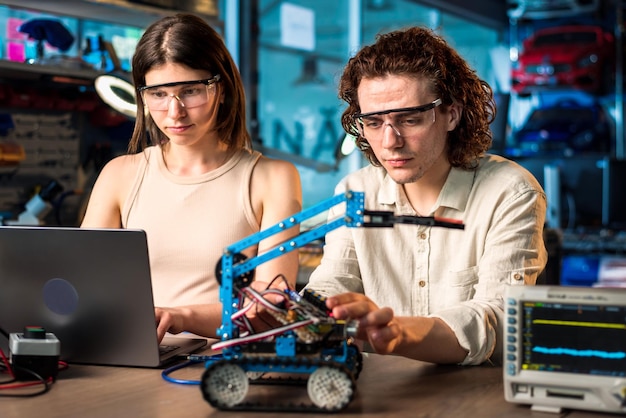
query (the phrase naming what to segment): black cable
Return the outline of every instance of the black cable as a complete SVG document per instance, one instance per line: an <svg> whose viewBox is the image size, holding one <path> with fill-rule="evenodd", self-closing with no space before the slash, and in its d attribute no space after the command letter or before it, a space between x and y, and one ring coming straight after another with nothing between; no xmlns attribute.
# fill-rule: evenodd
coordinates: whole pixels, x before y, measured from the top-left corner
<svg viewBox="0 0 626 418"><path fill-rule="evenodd" d="M274 277L267 286L266 289L266 290L270 288L271 288L272 284L278 280L279 279L280 279L284 282L289 289L290 287L286 277L281 273L280 273Z"/></svg>
<svg viewBox="0 0 626 418"><path fill-rule="evenodd" d="M36 379L43 386L40 390L36 392L26 393L15 393L11 394L1 393L1 390L16 389L22 389L20 388L3 388L3 386L9 384L14 383L16 379L9 381L0 383L0 397L22 397L22 398L39 396L46 393L50 390L51 382L53 381L49 381L37 373L29 369L28 369L13 365L13 370L18 369L22 372L28 373Z"/></svg>

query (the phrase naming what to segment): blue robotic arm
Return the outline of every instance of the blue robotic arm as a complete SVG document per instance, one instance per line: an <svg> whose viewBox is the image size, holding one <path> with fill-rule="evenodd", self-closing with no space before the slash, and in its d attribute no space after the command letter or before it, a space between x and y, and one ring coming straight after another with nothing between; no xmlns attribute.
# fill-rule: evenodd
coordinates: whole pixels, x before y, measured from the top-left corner
<svg viewBox="0 0 626 418"><path fill-rule="evenodd" d="M292 289L266 291L282 295L284 301L280 306L269 303L258 291L248 288L253 279L253 271L257 266L323 237L329 232L341 227L391 227L397 223L414 224L464 229L462 222L431 217L396 216L392 212L364 210L364 192L348 191L341 195L337 195L288 218L267 229L254 234L227 247L216 269L216 275L220 284L220 300L222 304L222 324L216 331L221 340L212 346L222 352L207 359L201 385L204 398L213 406L222 409L321 411L332 412L342 409L352 400L355 390L355 381L361 369L362 355L352 341L353 330L350 323L334 319L326 307L324 297L306 289L301 295ZM252 376L259 376L267 372L306 375L307 389L312 405L291 405L287 407L278 403L267 405L244 403ZM339 204L346 206L344 215L301 233L254 257L247 258L242 251L268 238L295 226ZM281 325L268 331L257 333L244 326L246 309L241 302L247 297L262 305ZM291 385L292 379L282 380Z"/></svg>
<svg viewBox="0 0 626 418"><path fill-rule="evenodd" d="M298 249L314 241L323 237L328 233L342 226L351 227L392 227L397 223L433 226L460 229L465 229L461 221L432 217L410 216L397 216L388 211L369 211L364 208L364 192L347 191L343 194L336 195L290 217L267 229L251 235L227 247L216 270L217 276L220 283L220 299L223 305L223 322L217 333L222 339L228 339L237 336L237 330L228 319L232 313L232 307L237 306L238 298L238 289L249 285L253 278L253 270L258 266L291 251ZM276 246L270 250L248 260L241 252L267 238L275 235L299 224L341 203L346 203L345 215L304 232L293 238Z"/></svg>

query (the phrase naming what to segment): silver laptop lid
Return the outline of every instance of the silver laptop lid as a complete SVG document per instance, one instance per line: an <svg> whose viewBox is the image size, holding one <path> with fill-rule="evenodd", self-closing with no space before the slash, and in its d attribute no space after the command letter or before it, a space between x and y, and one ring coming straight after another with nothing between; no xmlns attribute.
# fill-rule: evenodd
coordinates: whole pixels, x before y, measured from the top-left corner
<svg viewBox="0 0 626 418"><path fill-rule="evenodd" d="M145 232L140 230L60 228L52 227L2 227L0 229L0 327L9 333L22 332L25 326L43 326L61 341L61 359L70 362L111 365L157 367L159 359L147 244Z"/></svg>

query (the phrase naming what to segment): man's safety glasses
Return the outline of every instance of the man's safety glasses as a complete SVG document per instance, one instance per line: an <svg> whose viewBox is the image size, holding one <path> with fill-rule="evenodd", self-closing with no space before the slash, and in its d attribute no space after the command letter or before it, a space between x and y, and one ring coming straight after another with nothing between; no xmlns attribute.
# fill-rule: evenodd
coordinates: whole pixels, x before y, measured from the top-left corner
<svg viewBox="0 0 626 418"><path fill-rule="evenodd" d="M354 123L360 135L368 140L379 140L383 138L385 126L390 126L397 136L404 137L416 136L426 131L435 121L435 108L443 103L439 98L429 103L421 106L393 109L358 114L353 116ZM389 121L385 121L384 115L389 115Z"/></svg>

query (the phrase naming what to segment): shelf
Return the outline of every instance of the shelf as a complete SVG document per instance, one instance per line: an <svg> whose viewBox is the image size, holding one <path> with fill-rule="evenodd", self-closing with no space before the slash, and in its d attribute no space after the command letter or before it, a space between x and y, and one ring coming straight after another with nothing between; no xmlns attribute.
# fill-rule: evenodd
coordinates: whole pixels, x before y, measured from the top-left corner
<svg viewBox="0 0 626 418"><path fill-rule="evenodd" d="M0 79L21 80L46 81L51 81L55 77L63 77L57 80L59 81L63 78L69 79L64 82L69 82L73 79L77 81L93 81L101 72L89 69L78 69L59 66L36 64L30 64L5 60L0 60Z"/></svg>
<svg viewBox="0 0 626 418"><path fill-rule="evenodd" d="M126 0L65 0L61 1L41 0L3 0L1 4L16 8L36 10L41 12L78 18L113 23L141 28L145 28L155 21L176 11L184 11L197 14L216 27L221 27L218 18L217 0L200 2L188 1L179 1L175 2L178 7L169 9L157 6L162 2L154 1L155 6L140 4Z"/></svg>

